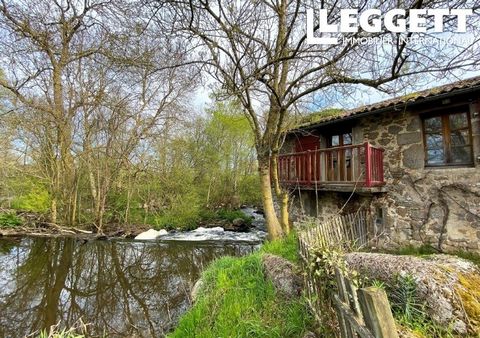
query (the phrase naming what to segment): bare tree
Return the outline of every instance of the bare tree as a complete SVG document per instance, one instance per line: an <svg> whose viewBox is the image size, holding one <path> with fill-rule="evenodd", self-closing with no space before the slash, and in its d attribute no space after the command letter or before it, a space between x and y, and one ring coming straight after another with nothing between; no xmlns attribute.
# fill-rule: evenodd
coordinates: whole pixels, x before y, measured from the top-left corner
<svg viewBox="0 0 480 338"><path fill-rule="evenodd" d="M51 218L54 223L58 220L74 224L76 213L76 188L77 176L72 149L74 128L73 124L75 112L85 103L86 98L76 96L74 91L67 84L74 80L77 65L82 59L87 58L99 51L107 39L107 34L103 34L104 28L99 19L108 4L104 2L82 2L66 1L38 2L34 3L21 1L13 3L1 2L0 9L0 28L5 38L1 41L3 57L10 61L5 80L1 80L0 85L11 92L22 106L42 117L45 136L42 141L45 168L50 181L51 205ZM60 210L61 220L58 216Z"/></svg>
<svg viewBox="0 0 480 338"><path fill-rule="evenodd" d="M399 6L404 9L443 8L472 8L476 13L479 1L412 0L407 2L366 0L358 2L342 1L326 2L291 0L229 1L185 0L171 2L170 11L175 14L172 24L179 34L183 34L193 48L198 48L204 68L217 82L222 93L227 96L232 96L240 101L254 133L265 214L270 238L276 238L289 231L288 194L278 183L277 158L288 114L315 96L322 96L333 87L363 85L387 91L402 85L401 78L408 78L411 82L414 76L425 73L443 76L456 69L477 69L480 59L478 14L468 20L467 29L473 37L473 41L445 46L440 43L408 43L405 37L420 36L435 40L439 37L433 33L433 17L428 17L426 32L422 34L381 32L371 33L361 30L343 35L348 38L389 38L390 42L371 46L354 39L331 45L307 44L306 19L308 9L327 9L330 24L339 24L341 8L356 8L361 13L372 8L380 9L382 13ZM272 182L280 202L281 216L280 221L275 212L271 188ZM451 17L445 17L445 31L455 31L457 22ZM157 3L158 10L164 10L164 3ZM316 21L313 28L318 33L319 25Z"/></svg>
<svg viewBox="0 0 480 338"><path fill-rule="evenodd" d="M31 160L41 167L41 175L49 181L51 221L69 224L77 224L79 204L93 209L94 223L101 233L108 196L113 187L134 171L141 151L146 151L145 146L156 134L168 115L180 113L181 101L188 95L196 81L195 73L191 69L178 67L185 64L184 46L163 31L161 26L150 24L149 16L141 2L64 0L39 2L19 1L10 4L3 0L0 5L0 19L2 66L5 71L5 77L0 78L0 85L13 96L12 104L20 120L24 136L21 141L32 147ZM80 185L86 180L90 189L91 205L78 201Z"/></svg>

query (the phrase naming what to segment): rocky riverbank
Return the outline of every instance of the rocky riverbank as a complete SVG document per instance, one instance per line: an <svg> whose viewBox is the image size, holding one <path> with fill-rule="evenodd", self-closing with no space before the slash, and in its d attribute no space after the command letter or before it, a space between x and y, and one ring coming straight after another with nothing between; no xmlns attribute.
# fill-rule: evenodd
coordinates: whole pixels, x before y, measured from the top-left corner
<svg viewBox="0 0 480 338"><path fill-rule="evenodd" d="M170 230L161 229L157 231L149 225L139 224L132 224L128 225L120 224L106 224L100 233L92 226L83 228L62 226L49 222L40 214L25 212L10 211L2 210L2 212L15 212L15 215L22 220L22 224L5 227L0 227L0 237L5 236L17 237L22 236L53 237L71 237L90 240L125 239L148 240L172 240L195 241L217 240L234 241L263 241L267 236L262 213L253 208L242 208L241 211L252 220L248 222L243 218L238 218L231 221L223 220L209 223L201 222L198 228L190 231L183 231L178 229Z"/></svg>

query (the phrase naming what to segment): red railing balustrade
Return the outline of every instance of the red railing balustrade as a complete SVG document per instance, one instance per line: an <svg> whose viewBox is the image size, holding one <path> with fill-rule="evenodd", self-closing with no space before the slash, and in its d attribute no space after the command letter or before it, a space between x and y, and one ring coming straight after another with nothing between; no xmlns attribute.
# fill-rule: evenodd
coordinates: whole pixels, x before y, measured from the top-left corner
<svg viewBox="0 0 480 338"><path fill-rule="evenodd" d="M384 185L383 162L383 158L384 150L373 146L367 142L363 144L321 149L280 155L278 159L278 171L281 184L295 185L354 185L366 187L380 186Z"/></svg>

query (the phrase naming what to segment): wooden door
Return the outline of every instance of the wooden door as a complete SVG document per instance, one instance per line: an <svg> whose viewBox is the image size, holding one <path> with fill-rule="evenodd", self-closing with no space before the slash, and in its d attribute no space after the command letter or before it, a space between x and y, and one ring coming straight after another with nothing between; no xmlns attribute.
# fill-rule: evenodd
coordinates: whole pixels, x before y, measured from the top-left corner
<svg viewBox="0 0 480 338"><path fill-rule="evenodd" d="M304 154L295 157L295 166L294 164L295 172L294 174L300 183L305 183L309 184L313 180L317 180L318 176L318 169L315 164L318 163L314 160L319 156L315 152L309 153L304 152L313 151L319 149L320 145L320 141L318 136L313 135L310 135L297 138L295 146L295 152Z"/></svg>
<svg viewBox="0 0 480 338"><path fill-rule="evenodd" d="M329 152L327 157L328 161L328 172L327 176L329 181L341 182L342 181L352 181L352 149L348 148L347 149L341 148L336 150ZM328 147L331 148L342 147L352 145L352 135L351 131L346 133L342 133L331 135L328 140Z"/></svg>

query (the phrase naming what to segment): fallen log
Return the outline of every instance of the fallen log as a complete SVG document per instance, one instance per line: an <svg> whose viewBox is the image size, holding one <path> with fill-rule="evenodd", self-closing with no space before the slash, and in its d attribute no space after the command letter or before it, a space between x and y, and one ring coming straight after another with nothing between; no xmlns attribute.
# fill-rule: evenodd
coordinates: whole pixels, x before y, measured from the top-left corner
<svg viewBox="0 0 480 338"><path fill-rule="evenodd" d="M455 332L462 334L471 333L480 334L480 273L478 267L472 262L449 255L433 255L426 258L385 254L356 252L346 254L346 260L348 267L373 280L379 280L388 285L395 285L398 276L410 275L416 283L416 292L419 300L426 304L429 317L436 322L445 326L452 326Z"/></svg>

